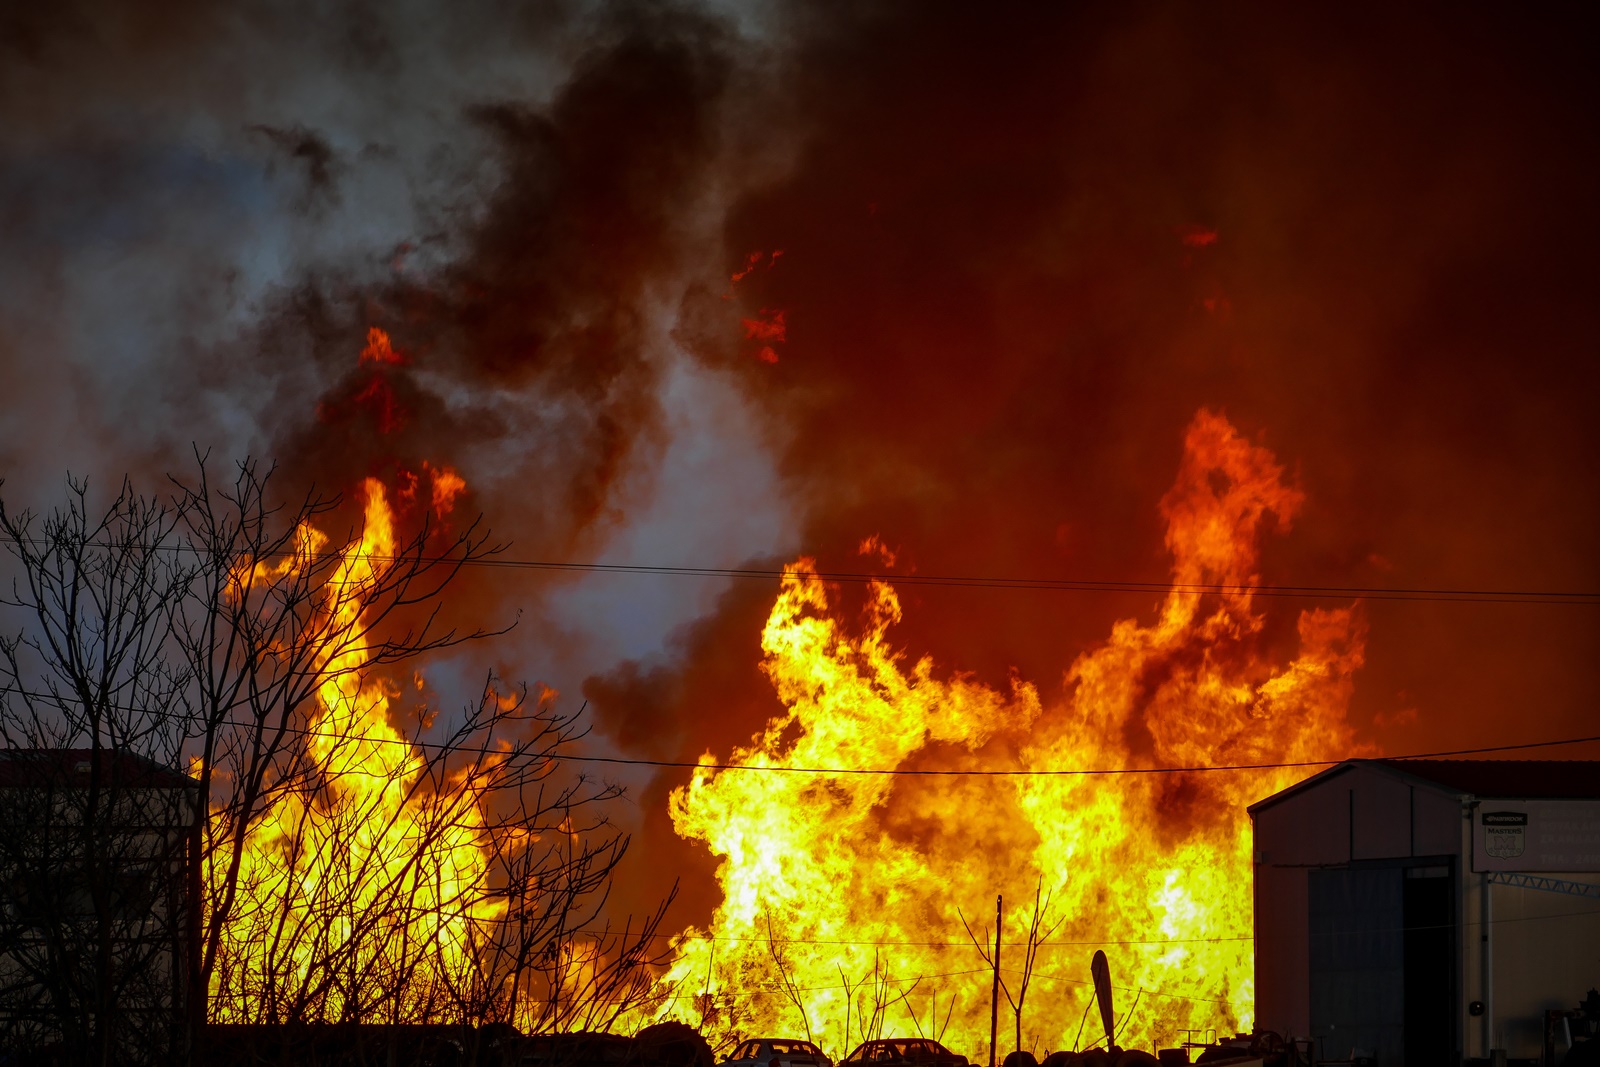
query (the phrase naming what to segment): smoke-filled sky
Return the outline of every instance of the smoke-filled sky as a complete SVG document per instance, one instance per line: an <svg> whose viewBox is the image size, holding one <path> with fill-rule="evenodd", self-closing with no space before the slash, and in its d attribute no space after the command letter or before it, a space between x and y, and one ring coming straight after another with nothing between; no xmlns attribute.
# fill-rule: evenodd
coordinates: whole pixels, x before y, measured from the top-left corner
<svg viewBox="0 0 1600 1067"><path fill-rule="evenodd" d="M804 553L835 569L860 569L859 543L875 534L907 572L1160 582L1168 574L1158 502L1179 468L1183 431L1200 408L1219 411L1288 467L1307 504L1264 548L1262 581L1293 585L1596 592L1600 538L1600 222L1596 36L1577 8L1205 5L278 3L69 1L0 10L0 466L8 501L53 504L68 470L106 482L249 455L277 460L283 485L351 490L363 477L449 464L511 557L554 561L769 567ZM772 582L500 572L466 579L452 610L517 629L434 670L444 680L492 667L590 701L597 747L641 758L685 760L748 740L776 707L757 660ZM1358 736L1392 754L1595 733L1600 607L1375 601L1351 714ZM1119 618L1150 615L1158 595L912 587L895 638L911 654L1001 685L1015 672L1045 690ZM632 778L637 859L689 878L684 922L706 907L705 857L671 836L664 801L678 773ZM370 326L387 329L406 362L374 369L357 363ZM1296 601L1273 623L1292 646Z"/></svg>

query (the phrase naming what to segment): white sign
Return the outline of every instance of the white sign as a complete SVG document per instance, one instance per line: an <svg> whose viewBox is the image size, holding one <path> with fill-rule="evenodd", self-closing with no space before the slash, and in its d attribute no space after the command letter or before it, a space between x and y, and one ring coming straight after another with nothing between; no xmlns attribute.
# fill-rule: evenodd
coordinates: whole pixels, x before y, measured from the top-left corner
<svg viewBox="0 0 1600 1067"><path fill-rule="evenodd" d="M1522 857L1526 847L1526 830L1528 819L1527 813L1506 811L1485 812L1480 815L1485 850L1489 856L1499 859Z"/></svg>
<svg viewBox="0 0 1600 1067"><path fill-rule="evenodd" d="M1482 802L1474 818L1473 870L1480 871L1544 872L1600 872L1600 801L1531 801L1489 800Z"/></svg>

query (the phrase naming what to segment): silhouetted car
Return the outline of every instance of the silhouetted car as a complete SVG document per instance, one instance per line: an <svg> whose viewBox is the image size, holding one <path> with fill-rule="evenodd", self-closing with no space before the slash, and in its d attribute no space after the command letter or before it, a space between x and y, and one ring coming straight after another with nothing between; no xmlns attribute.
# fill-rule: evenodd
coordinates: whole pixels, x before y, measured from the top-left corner
<svg viewBox="0 0 1600 1067"><path fill-rule="evenodd" d="M730 1067L833 1067L831 1060L815 1045L806 1041L781 1038L756 1038L743 1041L724 1062Z"/></svg>
<svg viewBox="0 0 1600 1067"><path fill-rule="evenodd" d="M936 1041L923 1038L899 1038L868 1041L861 1044L842 1061L840 1065L875 1064L897 1065L912 1064L927 1067L968 1067L970 1061L964 1056L950 1051Z"/></svg>
<svg viewBox="0 0 1600 1067"><path fill-rule="evenodd" d="M521 1067L619 1067L628 1062L634 1044L629 1038L607 1033L577 1031L567 1033L526 1036L516 1035L504 1039L503 1061Z"/></svg>

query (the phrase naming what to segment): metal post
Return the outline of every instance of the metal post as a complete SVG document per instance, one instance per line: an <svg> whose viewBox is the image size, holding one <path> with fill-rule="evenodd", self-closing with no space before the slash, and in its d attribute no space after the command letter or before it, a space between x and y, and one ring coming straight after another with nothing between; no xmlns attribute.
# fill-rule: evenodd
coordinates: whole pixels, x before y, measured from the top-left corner
<svg viewBox="0 0 1600 1067"><path fill-rule="evenodd" d="M1494 1028L1495 1003L1494 998L1492 884L1486 872L1482 877L1481 930L1481 944L1483 979L1484 1029L1485 1056L1492 1060L1496 1044Z"/></svg>
<svg viewBox="0 0 1600 1067"><path fill-rule="evenodd" d="M991 1035L989 1067L996 1067L998 1000L1000 981L1001 931L1002 897L997 894L995 941L993 960L993 982L991 1002Z"/></svg>

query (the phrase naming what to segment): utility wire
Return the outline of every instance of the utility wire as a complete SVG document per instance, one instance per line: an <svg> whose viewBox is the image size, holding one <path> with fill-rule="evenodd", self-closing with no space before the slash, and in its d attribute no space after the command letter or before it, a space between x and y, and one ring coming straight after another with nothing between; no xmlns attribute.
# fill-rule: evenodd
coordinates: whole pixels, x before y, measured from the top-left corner
<svg viewBox="0 0 1600 1067"><path fill-rule="evenodd" d="M989 967L928 975L920 975L903 978L886 977L879 979L864 978L860 983L832 984L821 986L750 990L739 992L718 992L712 996L739 998L757 996L784 995L790 992L805 992L855 989L874 981L882 985L912 983L991 972ZM660 998L645 997L647 1001L669 1001L697 999L707 994L703 993L675 994Z"/></svg>
<svg viewBox="0 0 1600 1067"><path fill-rule="evenodd" d="M1059 579L1027 577L897 574L849 571L795 571L791 568L709 567L638 564L609 564L482 557L466 561L466 565L556 571L772 580L794 577L846 583L886 583L905 586L925 585L999 589L1159 593L1176 592L1302 597L1356 596L1363 599L1505 603L1553 603L1600 604L1600 592L1560 590L1298 585L1290 584L1183 583L1106 579Z"/></svg>
<svg viewBox="0 0 1600 1067"><path fill-rule="evenodd" d="M1214 1005L1225 1003L1225 998L1221 995L1208 998L1172 993L1141 987L1119 986L1114 985L1112 988L1126 992L1133 992L1171 999L1178 999L1193 1002ZM1092 981L1032 971L1029 977L1078 985L1093 985ZM1024 972L1005 968L1000 969L1016 975Z"/></svg>
<svg viewBox="0 0 1600 1067"><path fill-rule="evenodd" d="M744 989L737 992L719 991L712 993L713 997L740 999L796 993L856 989L873 982L872 978L864 978L861 983L841 984L837 983L820 986L767 989ZM886 977L875 981L882 986L910 984L949 978L992 973L991 967L927 975L919 975L902 978ZM1126 992L1138 992L1150 995L1213 1005L1223 1003L1225 998L1219 996L1208 998L1165 992L1139 987L1117 985L1112 988ZM1032 971L1031 977L1082 985L1092 985L1090 981ZM659 998L645 998L653 1002L695 1000L707 994L703 993L678 993ZM1001 972L1021 975L1023 971L1002 967Z"/></svg>
<svg viewBox="0 0 1600 1067"><path fill-rule="evenodd" d="M675 769L697 769L723 771L751 771L829 775L867 775L901 777L1061 777L1234 772L1335 766L1351 760L1370 759L1376 762L1435 759L1507 751L1516 751L1600 742L1600 734L1571 738L1377 757L1347 757L1338 759L1161 767L1103 768L989 769L867 768L822 767L653 760L547 752L537 754L535 758L557 762L579 762ZM373 744L386 744L445 751L463 751L463 745L402 738L368 738L307 727L267 725L253 720L222 718L218 723L245 728L263 727L270 732L282 732L296 736L332 737L336 740ZM68 695L31 691L15 686L0 686L0 693L12 693L39 700L59 701ZM138 711L142 709L124 705L110 705L118 710Z"/></svg>
<svg viewBox="0 0 1600 1067"><path fill-rule="evenodd" d="M658 939L690 941L707 941L762 944L889 948L904 947L952 948L972 950L972 941L861 941L822 939L750 937L702 934L690 935L657 933L650 936ZM1196 943L1219 943L1253 941L1255 937L1248 935L1230 937L1153 939L1147 940L1047 940L1036 942L1042 946L1073 947L1170 945Z"/></svg>
<svg viewBox="0 0 1600 1067"><path fill-rule="evenodd" d="M861 941L825 939L750 937L703 934L694 935L654 933L653 938L666 940L795 945L871 948L897 948L910 947L974 949L972 941ZM1252 934L1234 936L1129 940L1045 940L1035 943L1042 947L1100 947L1107 946L1134 947L1185 944L1212 944L1254 942ZM1481 920L1464 919L1461 923L1419 924L1356 930L1320 931L1318 937L1348 936L1442 930L1484 926ZM1600 915L1600 908L1535 915L1515 916L1489 919L1489 926L1535 921Z"/></svg>
<svg viewBox="0 0 1600 1067"><path fill-rule="evenodd" d="M988 769L853 768L664 761L568 754L550 754L547 758L560 761L589 762L638 766L726 771L754 771L833 775L876 775L910 777L1038 777L1152 775L1289 769L1334 766L1360 757L1349 757L1342 759L1156 767L1106 768ZM1419 760L1600 742L1600 735L1542 741L1378 757L1373 760Z"/></svg>
<svg viewBox="0 0 1600 1067"><path fill-rule="evenodd" d="M364 558L378 562L623 575L648 575L773 581L793 577L843 583L886 583L902 586L932 586L1051 591L1214 594L1304 598L1355 597L1360 599L1429 602L1500 603L1600 605L1600 591L1333 585L1249 583L1160 582L1124 579L1072 579L1029 576L1011 577L987 575L890 573L840 570L796 570L791 567L726 567L658 564L615 564L561 560L520 559L491 555L441 556L364 554ZM189 544L146 545L150 550L201 554L201 547ZM295 556L300 550L288 548L261 554L261 558ZM331 560L349 551L348 546L319 554ZM52 543L43 538L23 538L27 543L47 547ZM87 547L110 548L128 547L104 542L89 542Z"/></svg>
<svg viewBox="0 0 1600 1067"><path fill-rule="evenodd" d="M1039 768L997 769L965 768L862 768L858 766L786 766L761 763L691 763L687 760L645 760L607 755L576 755L564 752L540 752L536 758L564 763L612 763L624 766L652 766L713 771L767 771L790 774L876 774L893 777L1059 777L1114 776L1121 774L1197 774L1218 771L1274 771L1315 766L1333 766L1368 757L1347 757L1340 760L1296 760L1277 763L1216 763L1181 766L1113 766L1109 768ZM1456 749L1370 757L1372 761L1427 760L1493 752L1516 752L1600 741L1600 734L1584 737L1559 737L1553 741L1529 741L1522 744L1484 745L1478 749ZM396 737L363 737L300 726L282 726L282 732L296 736L316 736L366 744L385 744L460 753L463 745ZM42 701L57 701L67 694L39 693L14 686L0 686L0 693L14 693ZM223 725L250 728L263 725L257 721L222 718ZM142 710L126 705L113 705L119 710ZM275 734L279 726L266 726Z"/></svg>

